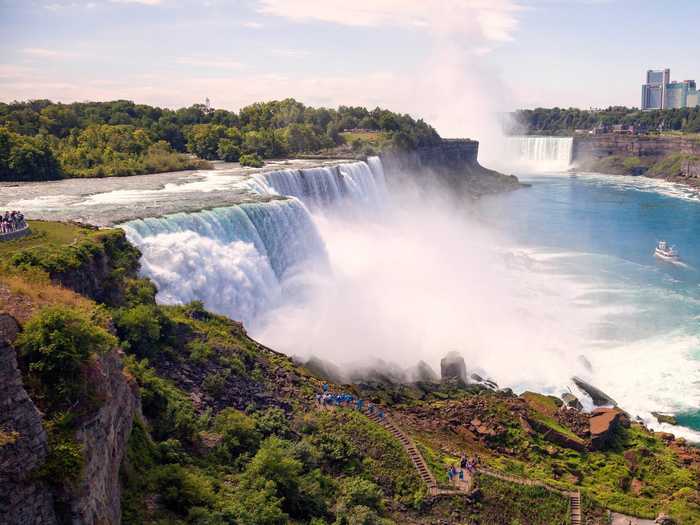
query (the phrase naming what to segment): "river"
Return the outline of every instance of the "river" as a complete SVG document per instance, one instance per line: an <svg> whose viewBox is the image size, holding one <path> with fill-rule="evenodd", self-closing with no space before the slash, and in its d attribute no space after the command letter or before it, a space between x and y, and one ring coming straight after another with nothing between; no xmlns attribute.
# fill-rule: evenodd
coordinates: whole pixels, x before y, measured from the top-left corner
<svg viewBox="0 0 700 525"><path fill-rule="evenodd" d="M542 137L514 144L524 161L514 172L532 187L469 204L385 182L380 159L313 169L306 164L272 165L265 173L226 167L210 172L0 186L0 206L23 210L29 218L84 220L102 225L119 224L143 253L142 272L158 285L160 302L177 303L200 299L211 309L244 322L254 337L291 355L319 356L341 364L347 372L369 366L407 375L419 359L438 369L441 356L453 349L464 355L470 371L494 378L501 386L559 394L568 389L583 397L569 379L576 374L610 394L621 406L650 425L700 442L700 240L694 230L700 219L700 201L693 190L655 180L568 172L569 140ZM668 264L652 257L654 246L662 238L680 247L683 264ZM683 428L657 423L650 412L676 413Z"/></svg>

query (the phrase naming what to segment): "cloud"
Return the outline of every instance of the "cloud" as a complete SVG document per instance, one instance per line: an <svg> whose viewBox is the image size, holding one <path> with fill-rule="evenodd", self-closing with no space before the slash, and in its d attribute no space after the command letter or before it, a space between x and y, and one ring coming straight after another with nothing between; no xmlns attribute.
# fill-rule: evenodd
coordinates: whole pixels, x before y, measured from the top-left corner
<svg viewBox="0 0 700 525"><path fill-rule="evenodd" d="M204 68L223 69L240 69L246 66L241 62L224 57L202 57L188 56L186 57L180 57L175 60L178 64Z"/></svg>
<svg viewBox="0 0 700 525"><path fill-rule="evenodd" d="M138 4L152 6L161 5L163 2L163 0L110 0L110 2L115 3L134 4Z"/></svg>
<svg viewBox="0 0 700 525"><path fill-rule="evenodd" d="M24 54L39 58L69 58L77 56L77 53L54 49L40 48L25 48L21 50Z"/></svg>
<svg viewBox="0 0 700 525"><path fill-rule="evenodd" d="M297 21L318 21L362 27L394 26L421 29L439 34L454 34L467 35L492 41L510 41L518 23L516 14L525 8L514 0L446 0L439 3L422 0L356 0L351 3L344 0L296 0L292 2L285 0L259 0L258 10L263 14L278 16Z"/></svg>
<svg viewBox="0 0 700 525"><path fill-rule="evenodd" d="M257 22L253 21L246 21L241 24L244 27L251 29L260 29L264 27L262 23Z"/></svg>
<svg viewBox="0 0 700 525"><path fill-rule="evenodd" d="M281 48L271 49L271 54L287 58L302 58L307 57L311 55L311 51L301 49Z"/></svg>

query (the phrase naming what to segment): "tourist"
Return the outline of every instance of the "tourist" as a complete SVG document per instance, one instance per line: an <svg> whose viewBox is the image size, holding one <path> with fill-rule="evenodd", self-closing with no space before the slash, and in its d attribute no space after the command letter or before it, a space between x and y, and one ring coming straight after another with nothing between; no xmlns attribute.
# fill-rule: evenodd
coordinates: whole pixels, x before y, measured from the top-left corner
<svg viewBox="0 0 700 525"><path fill-rule="evenodd" d="M453 475L452 468L449 468L447 471L448 479L449 483L452 483L453 479Z"/></svg>
<svg viewBox="0 0 700 525"><path fill-rule="evenodd" d="M464 482L464 470L460 469L459 472L459 478L460 482Z"/></svg>
<svg viewBox="0 0 700 525"><path fill-rule="evenodd" d="M328 383L323 383L322 388L324 393L327 393L329 389L329 387Z"/></svg>
<svg viewBox="0 0 700 525"><path fill-rule="evenodd" d="M460 464L460 468L462 469L466 469L467 467L467 463L468 463L466 455L463 454L461 457Z"/></svg>

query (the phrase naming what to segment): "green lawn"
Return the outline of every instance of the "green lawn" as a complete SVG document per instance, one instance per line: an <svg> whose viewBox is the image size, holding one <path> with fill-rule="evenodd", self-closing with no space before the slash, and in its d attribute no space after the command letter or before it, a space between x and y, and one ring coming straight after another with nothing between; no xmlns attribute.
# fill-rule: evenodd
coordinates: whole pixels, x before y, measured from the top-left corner
<svg viewBox="0 0 700 525"><path fill-rule="evenodd" d="M42 221L28 221L31 232L29 236L10 241L4 241L0 242L0 257L11 255L17 251L40 246L45 246L58 247L71 244L78 240L82 240L90 236L95 234L95 230L80 226L76 224Z"/></svg>

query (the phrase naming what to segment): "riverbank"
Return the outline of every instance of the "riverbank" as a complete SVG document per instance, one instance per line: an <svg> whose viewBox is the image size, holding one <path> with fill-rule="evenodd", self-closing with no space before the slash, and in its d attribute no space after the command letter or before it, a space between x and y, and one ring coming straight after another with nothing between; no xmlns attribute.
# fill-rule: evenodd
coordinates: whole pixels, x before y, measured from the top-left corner
<svg viewBox="0 0 700 525"><path fill-rule="evenodd" d="M700 187L700 138L697 134L659 135L638 135L605 134L601 135L579 136L573 137L572 162L573 170L618 175L637 175Z"/></svg>

